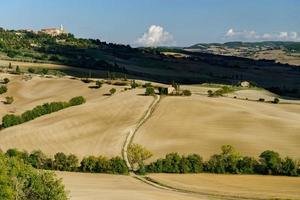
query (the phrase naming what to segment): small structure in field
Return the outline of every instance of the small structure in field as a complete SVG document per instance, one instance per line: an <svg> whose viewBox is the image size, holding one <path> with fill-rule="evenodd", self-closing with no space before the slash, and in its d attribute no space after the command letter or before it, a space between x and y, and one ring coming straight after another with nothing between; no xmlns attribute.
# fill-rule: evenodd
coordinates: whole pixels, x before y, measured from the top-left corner
<svg viewBox="0 0 300 200"><path fill-rule="evenodd" d="M177 91L176 90L173 86L169 86L167 89L167 91L168 95L173 94L175 94L173 93Z"/></svg>
<svg viewBox="0 0 300 200"><path fill-rule="evenodd" d="M242 81L240 84L241 87L245 87L249 88L250 87L250 83L247 81Z"/></svg>

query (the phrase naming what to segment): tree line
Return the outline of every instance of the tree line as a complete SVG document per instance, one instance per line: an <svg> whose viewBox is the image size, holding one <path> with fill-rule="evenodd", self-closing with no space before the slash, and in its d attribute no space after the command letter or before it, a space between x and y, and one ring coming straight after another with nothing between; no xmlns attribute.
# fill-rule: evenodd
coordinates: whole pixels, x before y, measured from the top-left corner
<svg viewBox="0 0 300 200"><path fill-rule="evenodd" d="M30 154L25 151L20 151L16 149L10 149L6 151L5 155L11 158L17 158L21 160L25 163L37 169L54 170L62 171L79 172L99 173L120 174L128 174L128 168L125 162L122 158L118 156L110 158L110 159L106 157L102 156L92 156L84 157L80 162L76 155L72 154L67 155L61 152L55 154L53 158L48 157L41 151L32 151Z"/></svg>
<svg viewBox="0 0 300 200"><path fill-rule="evenodd" d="M242 174L252 174L273 175L296 176L300 176L300 162L292 159L288 157L284 158L280 157L279 153L269 150L265 151L260 154L259 159L247 156L243 156L238 152L230 145L224 145L221 149L221 153L212 155L208 161L203 161L202 157L196 154L192 154L185 156L181 156L177 153L171 153L166 155L165 158L156 160L145 167L145 172L152 173L199 173L204 172L215 173Z"/></svg>
<svg viewBox="0 0 300 200"><path fill-rule="evenodd" d="M81 105L82 104L86 101L84 97L80 96L71 99L67 102L58 102L46 103L42 105L37 106L31 110L26 111L20 115L10 114L5 115L2 119L2 128L6 128L20 124L30 121L44 115L59 111L60 110L73 106Z"/></svg>

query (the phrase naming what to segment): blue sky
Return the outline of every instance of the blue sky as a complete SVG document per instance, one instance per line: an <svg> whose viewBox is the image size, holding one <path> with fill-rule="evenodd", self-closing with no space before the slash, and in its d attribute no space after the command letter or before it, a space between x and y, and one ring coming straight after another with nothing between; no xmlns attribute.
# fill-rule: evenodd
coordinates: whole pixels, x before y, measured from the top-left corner
<svg viewBox="0 0 300 200"><path fill-rule="evenodd" d="M169 45L186 46L201 42L221 42L237 40L251 41L268 40L300 40L300 0L47 0L10 0L1 2L0 22L0 26L9 29L17 29L28 28L36 30L46 27L57 27L63 24L67 30L79 37L90 38L97 38L111 42L130 44L135 46L140 45Z"/></svg>

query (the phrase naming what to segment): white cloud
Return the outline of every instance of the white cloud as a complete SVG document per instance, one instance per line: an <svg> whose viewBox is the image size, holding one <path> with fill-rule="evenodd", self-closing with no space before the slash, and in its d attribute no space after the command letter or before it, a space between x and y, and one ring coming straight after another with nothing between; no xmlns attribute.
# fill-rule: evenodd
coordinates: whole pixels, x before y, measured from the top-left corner
<svg viewBox="0 0 300 200"><path fill-rule="evenodd" d="M300 34L296 32L290 32L282 31L284 32L266 33L260 34L254 31L236 31L232 28L228 30L225 35L225 39L249 41L266 40L271 40L290 41L300 41Z"/></svg>
<svg viewBox="0 0 300 200"><path fill-rule="evenodd" d="M169 32L165 31L163 27L155 25L151 25L146 33L143 34L143 36L137 39L136 43L139 45L151 47L156 47L162 45L169 45L173 43L174 42L173 37Z"/></svg>

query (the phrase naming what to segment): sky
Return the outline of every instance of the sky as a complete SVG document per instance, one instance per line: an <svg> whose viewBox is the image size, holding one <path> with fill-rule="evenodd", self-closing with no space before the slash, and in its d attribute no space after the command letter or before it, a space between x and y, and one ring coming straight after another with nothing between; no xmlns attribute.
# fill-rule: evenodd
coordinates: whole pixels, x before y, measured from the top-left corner
<svg viewBox="0 0 300 200"><path fill-rule="evenodd" d="M103 41L126 44L134 46L189 46L198 43L202 43L236 41L262 41L267 40L300 41L300 0L12 0L6 1L2 0L0 4L0 27L7 29L30 29L37 30L47 27L59 27L62 23L66 30L72 33L77 37L88 38L97 38Z"/></svg>

